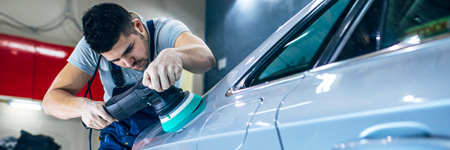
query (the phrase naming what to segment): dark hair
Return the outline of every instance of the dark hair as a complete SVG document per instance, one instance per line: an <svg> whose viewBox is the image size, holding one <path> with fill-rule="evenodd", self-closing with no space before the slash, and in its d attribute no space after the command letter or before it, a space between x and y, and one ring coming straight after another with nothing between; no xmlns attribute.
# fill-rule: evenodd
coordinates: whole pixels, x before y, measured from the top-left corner
<svg viewBox="0 0 450 150"><path fill-rule="evenodd" d="M136 32L133 27L132 18L128 11L119 5L112 3L102 3L94 6L84 13L82 20L83 28L83 34L87 42L94 51L98 53L108 52L114 45L118 40L121 34L125 36L129 36L131 34Z"/></svg>

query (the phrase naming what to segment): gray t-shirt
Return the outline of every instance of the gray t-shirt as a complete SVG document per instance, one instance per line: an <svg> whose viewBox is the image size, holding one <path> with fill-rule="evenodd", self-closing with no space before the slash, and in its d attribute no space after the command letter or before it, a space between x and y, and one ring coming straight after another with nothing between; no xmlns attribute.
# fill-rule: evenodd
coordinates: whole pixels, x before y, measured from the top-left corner
<svg viewBox="0 0 450 150"><path fill-rule="evenodd" d="M164 49L173 47L177 38L182 32L189 31L186 25L179 21L171 19L165 18L155 18L153 19L155 30L154 40L155 46L155 57ZM94 74L97 62L100 55L91 49L87 43L84 36L78 43L70 56L67 61L78 68L92 76ZM102 58L100 64L99 69L99 73L101 81L104 87L105 92L104 97L104 102L110 99L112 94L113 88L117 87L116 86L112 78L110 70L109 63L106 59ZM124 76L125 81L125 85L135 84L138 81L143 78L143 71L139 71L125 68L121 68ZM180 87L181 80L176 82L175 86ZM142 21L146 28L148 33L148 29L146 21Z"/></svg>

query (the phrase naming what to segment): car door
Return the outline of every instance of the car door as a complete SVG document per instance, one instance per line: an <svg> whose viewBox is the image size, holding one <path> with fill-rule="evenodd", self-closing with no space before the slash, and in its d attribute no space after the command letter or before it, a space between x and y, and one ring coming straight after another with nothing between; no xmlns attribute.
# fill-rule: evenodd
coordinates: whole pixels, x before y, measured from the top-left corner
<svg viewBox="0 0 450 150"><path fill-rule="evenodd" d="M296 86L292 90L280 104L276 118L277 128L283 149L448 149L450 141L450 127L446 126L450 123L447 117L450 112L450 99L449 88L450 64L449 37L448 26L450 11L447 9L450 5L447 1L429 1L413 0L409 1L381 0L348 1L353 6L329 44L318 61L319 66L306 72L301 83ZM440 13L429 13L430 9Z"/></svg>

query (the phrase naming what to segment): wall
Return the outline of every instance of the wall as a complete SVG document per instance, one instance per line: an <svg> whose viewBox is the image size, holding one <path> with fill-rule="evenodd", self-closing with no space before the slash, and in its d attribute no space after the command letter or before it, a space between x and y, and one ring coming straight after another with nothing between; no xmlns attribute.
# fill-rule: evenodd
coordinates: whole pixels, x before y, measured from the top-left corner
<svg viewBox="0 0 450 150"><path fill-rule="evenodd" d="M34 39L41 41L74 47L78 41L82 36L82 32L78 29L76 24L70 19L72 17L81 27L81 17L86 10L96 4L103 2L112 2L120 4L125 8L137 12L146 19L158 17L174 18L183 22L187 25L194 34L204 40L205 18L205 0L172 0L168 1L154 0L142 0L128 1L112 0L108 1L104 0L98 0L94 1L86 0L67 0L63 1L59 0L48 0L42 1L24 0L18 1L0 0L0 15L0 33L4 33ZM184 81L183 89L193 92L200 95L203 94L203 75L193 75L186 71L187 77L183 77ZM21 26L5 16L7 15L27 25L39 28L47 28L58 24L62 21L60 26L52 30L41 32L34 32L30 30L19 29L7 25L10 23L17 26ZM65 12L65 10L71 10Z"/></svg>
<svg viewBox="0 0 450 150"><path fill-rule="evenodd" d="M214 53L217 63L217 65L211 70L205 74L205 91L209 90L212 87L226 75L232 69L251 52L282 25L311 1L309 0L206 0L206 27L205 31L206 35L205 40ZM219 68L218 65L225 66L224 68Z"/></svg>
<svg viewBox="0 0 450 150"><path fill-rule="evenodd" d="M167 1L155 0L137 0L131 1L109 0L98 0L94 1L90 0L68 0L64 1L60 0L45 0L41 1L27 0L16 1L6 0L0 0L0 12L9 16L28 25L39 27L44 25L51 26L51 23L57 23L62 18L57 18L62 15L67 4L70 4L70 8L71 12L69 16L73 16L77 23L81 26L81 17L86 10L96 4L103 2L112 2L117 3L129 10L135 11L137 12L146 19L163 16L169 18L173 18L184 22L191 30L195 34L204 39L205 1L203 0L171 0ZM82 36L82 32L78 30L74 23L69 20L65 20L62 25L62 26L50 31L34 33L29 31L20 30L10 27L4 22L0 22L0 32L18 36L32 38L41 41L74 47L78 41ZM0 20L7 20L11 23L11 20L0 14Z"/></svg>
<svg viewBox="0 0 450 150"><path fill-rule="evenodd" d="M17 97L36 100L42 100L45 94L55 78L62 68L66 65L66 61L73 50L73 47L63 46L39 41L15 36L7 35L0 33L0 70L2 70L2 74L0 74L0 96L6 96ZM95 100L103 101L103 93L104 95L103 87L98 76L96 78L91 86L92 98ZM86 92L87 85L76 95L83 96L85 90Z"/></svg>
<svg viewBox="0 0 450 150"><path fill-rule="evenodd" d="M60 0L43 0L39 1L29 0L11 1L13 0L0 0L0 33L18 36L56 44L74 47L78 41L82 37L82 33L70 19L64 19L64 14L73 17L80 26L83 12L88 8L98 3L105 2L107 0L98 0L94 1L90 0L68 0L64 1ZM18 137L21 129L25 130L33 134L40 134L49 135L56 139L56 142L61 145L63 150L73 150L88 149L87 145L88 131L83 128L79 119L61 120L45 115L42 111L18 109L11 108L4 103L0 103L0 137L11 136ZM135 11L142 15L145 19L149 19L162 16L179 20L185 23L194 34L204 39L205 17L205 0L145 0L125 1L113 0L107 2L114 2L122 5L127 9ZM27 25L43 28L50 27L64 20L61 25L52 30L44 32L33 32L30 30L19 29L6 25L13 22L5 16L7 15ZM190 78L183 77L184 83L189 85L182 88L201 95L203 91L201 86L193 88L194 86L203 85L203 80L202 75L190 75ZM98 145L97 140L98 132L94 131L93 140L93 149L97 149ZM70 13L63 13L66 9L66 4L70 4ZM12 24L18 25L16 22ZM194 83L193 79L197 80Z"/></svg>

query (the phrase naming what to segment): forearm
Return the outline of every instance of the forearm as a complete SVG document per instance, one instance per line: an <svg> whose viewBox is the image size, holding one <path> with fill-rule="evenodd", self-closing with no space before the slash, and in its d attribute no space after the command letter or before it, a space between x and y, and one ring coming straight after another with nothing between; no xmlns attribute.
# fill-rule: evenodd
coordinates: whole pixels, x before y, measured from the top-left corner
<svg viewBox="0 0 450 150"><path fill-rule="evenodd" d="M199 74L207 71L215 65L215 60L213 55L209 48L207 46L195 44L188 44L175 48L174 48L182 62L182 65L183 69L190 71L190 72Z"/></svg>
<svg viewBox="0 0 450 150"><path fill-rule="evenodd" d="M53 116L60 119L67 119L79 117L81 116L81 109L86 102L90 100L85 98L75 96L62 89L52 89L48 91L44 97L42 105L45 113Z"/></svg>

